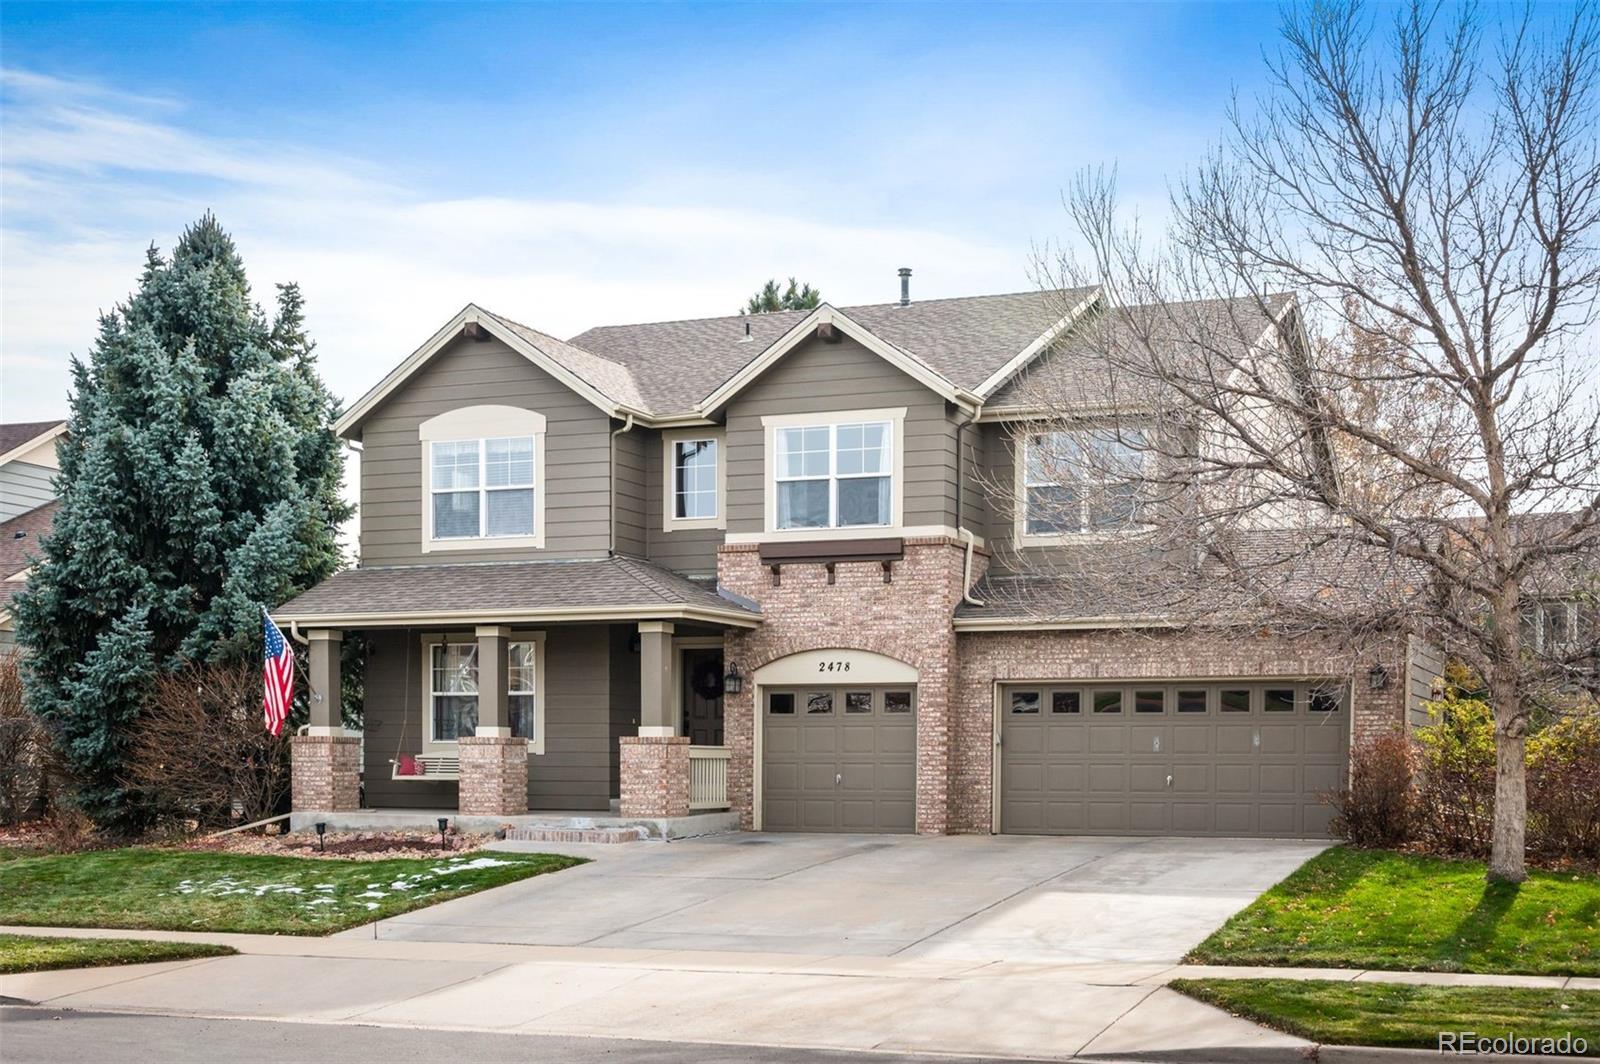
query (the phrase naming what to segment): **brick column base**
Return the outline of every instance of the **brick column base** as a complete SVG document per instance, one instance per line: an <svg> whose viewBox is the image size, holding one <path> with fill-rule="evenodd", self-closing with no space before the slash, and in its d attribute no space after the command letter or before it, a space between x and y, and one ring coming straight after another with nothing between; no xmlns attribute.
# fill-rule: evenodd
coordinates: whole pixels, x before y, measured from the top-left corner
<svg viewBox="0 0 1600 1064"><path fill-rule="evenodd" d="M476 736L459 738L458 745L460 773L457 811L462 815L495 816L525 814L528 808L528 743L524 738Z"/></svg>
<svg viewBox="0 0 1600 1064"><path fill-rule="evenodd" d="M690 738L683 736L621 736L620 741L620 811L622 816L659 818L688 816L690 781L689 754Z"/></svg>
<svg viewBox="0 0 1600 1064"><path fill-rule="evenodd" d="M291 738L292 776L292 809L296 811L338 812L359 810L360 738L353 736L296 735Z"/></svg>

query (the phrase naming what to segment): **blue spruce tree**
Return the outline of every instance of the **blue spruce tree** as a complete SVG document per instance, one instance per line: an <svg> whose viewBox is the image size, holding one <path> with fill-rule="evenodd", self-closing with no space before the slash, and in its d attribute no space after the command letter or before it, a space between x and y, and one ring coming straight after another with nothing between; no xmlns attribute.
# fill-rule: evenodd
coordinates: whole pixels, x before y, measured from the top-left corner
<svg viewBox="0 0 1600 1064"><path fill-rule="evenodd" d="M338 495L344 457L331 427L338 405L320 380L304 325L302 296L294 285L280 286L272 320L251 299L244 266L230 237L209 213L184 233L168 262L152 247L136 293L100 320L99 334L86 362L75 358L68 430L60 445L59 509L24 593L12 599L19 641L27 650L25 681L30 706L50 727L77 781L78 799L89 816L112 830L136 830L145 817L138 795L125 789L122 769L154 676L186 662L244 660L259 656L260 612L329 575L341 562L336 529L353 511Z"/></svg>

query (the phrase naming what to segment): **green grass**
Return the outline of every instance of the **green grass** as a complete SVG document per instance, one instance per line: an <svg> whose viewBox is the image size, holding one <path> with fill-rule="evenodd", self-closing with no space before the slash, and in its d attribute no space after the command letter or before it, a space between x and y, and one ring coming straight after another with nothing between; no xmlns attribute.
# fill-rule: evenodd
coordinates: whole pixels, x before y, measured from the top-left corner
<svg viewBox="0 0 1600 1064"><path fill-rule="evenodd" d="M1491 987L1445 987L1315 980L1247 979L1203 979L1173 981L1171 988L1240 1016L1321 1044L1438 1049L1440 1032L1475 1032L1479 1040L1512 1035L1521 1038L1585 1038L1588 1055L1600 1055L1600 991L1558 990Z"/></svg>
<svg viewBox="0 0 1600 1064"><path fill-rule="evenodd" d="M98 967L190 959L234 954L232 947L203 943L148 941L124 939L79 939L0 934L0 975L70 968Z"/></svg>
<svg viewBox="0 0 1600 1064"><path fill-rule="evenodd" d="M1194 963L1600 976L1600 876L1533 871L1524 884L1486 883L1482 863L1337 847L1314 858L1224 924L1185 958Z"/></svg>
<svg viewBox="0 0 1600 1064"><path fill-rule="evenodd" d="M432 859L413 858L363 861L135 848L76 854L28 857L0 864L0 924L210 931L314 935L330 933L583 862L566 856L481 851Z"/></svg>

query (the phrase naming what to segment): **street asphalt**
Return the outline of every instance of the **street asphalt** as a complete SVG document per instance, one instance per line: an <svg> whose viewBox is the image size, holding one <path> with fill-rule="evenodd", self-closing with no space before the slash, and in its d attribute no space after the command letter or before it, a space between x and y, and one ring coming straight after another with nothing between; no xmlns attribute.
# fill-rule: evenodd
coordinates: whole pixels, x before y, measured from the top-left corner
<svg viewBox="0 0 1600 1064"><path fill-rule="evenodd" d="M1005 1059L659 1042L602 1038L546 1036L241 1020L223 1020L102 1013L30 1007L0 1007L0 1057L8 1064L216 1064L295 1064L301 1062L352 1064L524 1064L541 1061L580 1064L627 1062L641 1064L945 1064L974 1064Z"/></svg>

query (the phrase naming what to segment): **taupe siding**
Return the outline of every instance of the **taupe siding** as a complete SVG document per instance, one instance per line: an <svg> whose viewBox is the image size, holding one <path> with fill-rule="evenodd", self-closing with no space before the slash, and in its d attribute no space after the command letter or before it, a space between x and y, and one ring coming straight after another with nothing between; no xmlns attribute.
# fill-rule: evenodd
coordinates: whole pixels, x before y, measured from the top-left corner
<svg viewBox="0 0 1600 1064"><path fill-rule="evenodd" d="M1039 557L1042 553L1032 548L1020 557L1015 552L1015 509L1018 489L1015 466L1015 454L1011 428L1005 424L986 423L978 426L980 461L976 464L978 484L975 494L982 497L985 516L986 538L992 554L990 569L996 572L1010 572L1028 565L1020 559L1030 556Z"/></svg>
<svg viewBox="0 0 1600 1064"><path fill-rule="evenodd" d="M445 349L370 415L362 426L361 555L363 565L440 564L490 560L529 560L541 557L602 557L610 547L610 418L499 341L478 343L462 340ZM545 548L435 551L422 553L422 471L418 428L423 420L457 408L482 404L514 405L541 413L548 419L545 441Z"/></svg>
<svg viewBox="0 0 1600 1064"><path fill-rule="evenodd" d="M990 530L996 522L990 517L990 503L986 493L984 476L986 447L984 425L972 424L959 433L959 442L966 452L961 457L960 469L962 480L961 499L962 525L976 536L986 538L991 535Z"/></svg>
<svg viewBox="0 0 1600 1064"><path fill-rule="evenodd" d="M615 639L607 626L550 627L546 634L544 687L545 754L529 756L529 809L605 811L615 790L617 748L610 680ZM420 752L423 740L422 633L414 630L369 632L371 651L365 675L365 783L368 806L453 809L457 802L457 784L392 781L390 761L400 753ZM637 679L631 712L637 716ZM622 647L626 653L626 632L623 628Z"/></svg>
<svg viewBox="0 0 1600 1064"><path fill-rule="evenodd" d="M1406 706L1408 727L1417 727L1429 724L1429 717L1422 703L1434 699L1433 682L1443 675L1446 663L1445 655L1435 646L1415 636L1407 638L1406 686ZM1364 677L1358 677L1358 682L1364 682Z"/></svg>
<svg viewBox="0 0 1600 1064"><path fill-rule="evenodd" d="M614 546L619 553L644 558L647 553L646 512L644 497L644 485L647 471L644 453L643 430L636 428L616 436L613 442L613 479Z"/></svg>
<svg viewBox="0 0 1600 1064"><path fill-rule="evenodd" d="M56 496L50 482L58 471L54 468L25 462L13 461L0 468L0 521L4 521L45 504Z"/></svg>
<svg viewBox="0 0 1600 1064"><path fill-rule="evenodd" d="M621 736L637 734L641 705L641 655L633 646L632 638L638 633L632 625L613 625L610 630L609 749L609 797L620 797L620 759L619 740Z"/></svg>
<svg viewBox="0 0 1600 1064"><path fill-rule="evenodd" d="M812 340L788 355L732 401L727 410L726 448L728 455L729 533L759 533L765 531L765 480L763 416L895 407L907 408L903 446L905 475L903 517L906 526L955 524L955 420L946 414L944 399L848 338L835 345Z"/></svg>
<svg viewBox="0 0 1600 1064"><path fill-rule="evenodd" d="M644 437L645 476L644 481L644 517L648 538L648 557L651 561L693 577L715 577L717 566L717 547L723 542L724 532L719 529L681 529L669 531L664 529L663 492L664 474L662 463L666 460L660 432L650 430ZM728 456L724 452L719 458L725 462ZM726 505L726 500L719 500L719 504Z"/></svg>

